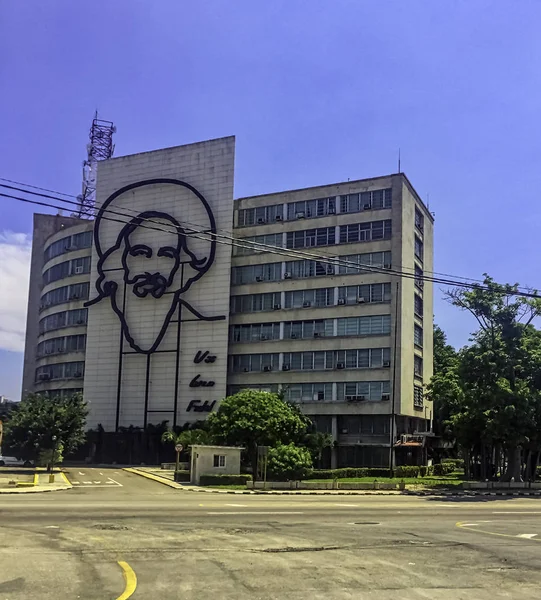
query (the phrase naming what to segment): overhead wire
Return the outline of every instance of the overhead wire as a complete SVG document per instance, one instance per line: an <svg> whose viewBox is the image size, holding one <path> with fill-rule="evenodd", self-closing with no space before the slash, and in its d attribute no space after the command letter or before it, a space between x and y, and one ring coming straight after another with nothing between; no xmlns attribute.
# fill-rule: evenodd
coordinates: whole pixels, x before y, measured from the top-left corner
<svg viewBox="0 0 541 600"><path fill-rule="evenodd" d="M403 271L390 268L361 264L337 258L319 255L293 249L285 249L281 247L258 243L244 239L221 235L204 229L200 230L187 229L192 237L206 241L215 241L220 244L284 256L291 258L316 261L334 266L343 266L365 272L383 274L431 282L448 286L474 288L488 290L493 289L486 285L430 276L425 274L407 273ZM146 218L141 219L154 225L140 223L141 227L156 230L161 232L178 234L176 227ZM19 201L64 211L64 207L0 192L0 196L13 199ZM0 183L0 187L16 190L26 193L78 206L79 203L6 185ZM103 212L131 219L135 216L105 208ZM517 290L513 295L527 297L539 298L539 295L531 292L521 292ZM103 219L124 224L130 222L102 215ZM199 234L209 235L213 237L203 237ZM171 227L174 229L167 229L163 227ZM186 221L181 222L194 225ZM187 228L183 227L184 233Z"/></svg>

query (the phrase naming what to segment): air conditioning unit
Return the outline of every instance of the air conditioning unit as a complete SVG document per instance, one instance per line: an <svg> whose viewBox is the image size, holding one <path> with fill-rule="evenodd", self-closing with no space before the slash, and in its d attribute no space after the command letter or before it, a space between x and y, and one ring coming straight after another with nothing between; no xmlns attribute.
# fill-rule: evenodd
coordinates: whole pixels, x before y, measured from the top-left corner
<svg viewBox="0 0 541 600"><path fill-rule="evenodd" d="M268 340L268 336L264 334L261 334L260 336L260 340L263 341L264 341Z"/></svg>
<svg viewBox="0 0 541 600"><path fill-rule="evenodd" d="M79 299L79 295L75 294L74 294L70 296L70 300L75 300Z"/></svg>
<svg viewBox="0 0 541 600"><path fill-rule="evenodd" d="M356 400L356 396L352 395L346 395L345 398L346 402L352 402Z"/></svg>
<svg viewBox="0 0 541 600"><path fill-rule="evenodd" d="M362 395L358 395L355 397L357 402L358 400L359 402L364 401L366 400L366 396Z"/></svg>
<svg viewBox="0 0 541 600"><path fill-rule="evenodd" d="M272 371L272 367L270 365L266 365L263 367L263 371L265 372L269 372Z"/></svg>
<svg viewBox="0 0 541 600"><path fill-rule="evenodd" d="M81 266L77 266L76 268L75 266L74 273L77 274L83 274L84 270L85 269Z"/></svg>
<svg viewBox="0 0 541 600"><path fill-rule="evenodd" d="M75 322L79 325L85 324L84 320L83 320L80 319Z"/></svg>
<svg viewBox="0 0 541 600"><path fill-rule="evenodd" d="M274 304L273 306L273 310L277 310L281 309L281 305L279 304Z"/></svg>
<svg viewBox="0 0 541 600"><path fill-rule="evenodd" d="M325 399L325 395L323 391L319 391L318 393L317 391L317 398L315 398L319 401L323 401Z"/></svg>
<svg viewBox="0 0 541 600"><path fill-rule="evenodd" d="M339 362L336 364L336 368L339 369L344 369L345 367L345 363L341 362Z"/></svg>
<svg viewBox="0 0 541 600"><path fill-rule="evenodd" d="M260 276L256 276L255 281L258 282L262 282L263 280L264 279Z"/></svg>
<svg viewBox="0 0 541 600"><path fill-rule="evenodd" d="M301 219L305 218L305 212L297 212L296 215L296 219Z"/></svg>
<svg viewBox="0 0 541 600"><path fill-rule="evenodd" d="M348 434L348 429L346 428L344 428L340 430L340 433L343 434Z"/></svg>
<svg viewBox="0 0 541 600"><path fill-rule="evenodd" d="M249 369L248 367L244 367L243 370L243 372L247 373L248 371L249 373Z"/></svg>
<svg viewBox="0 0 541 600"><path fill-rule="evenodd" d="M60 346L57 350L58 353L63 353L65 350L61 347Z"/></svg>
<svg viewBox="0 0 541 600"><path fill-rule="evenodd" d="M278 222L283 220L283 219L282 215L276 215L274 220Z"/></svg>
<svg viewBox="0 0 541 600"><path fill-rule="evenodd" d="M306 308L311 307L311 303L310 301L306 301L304 302L303 303L303 308Z"/></svg>
<svg viewBox="0 0 541 600"><path fill-rule="evenodd" d="M401 434L400 439L401 443L407 443L408 439L408 435L406 434Z"/></svg>
<svg viewBox="0 0 541 600"><path fill-rule="evenodd" d="M338 301L338 305L344 305L346 304L346 300L343 298L339 298Z"/></svg>
<svg viewBox="0 0 541 600"><path fill-rule="evenodd" d="M82 377L82 373L78 372L74 374L75 379L76 378L80 378Z"/></svg>
<svg viewBox="0 0 541 600"><path fill-rule="evenodd" d="M390 394L382 394L381 400L384 401L389 401L390 399Z"/></svg>
<svg viewBox="0 0 541 600"><path fill-rule="evenodd" d="M357 299L357 303L361 304L366 302L366 299L363 297L358 297Z"/></svg>
<svg viewBox="0 0 541 600"><path fill-rule="evenodd" d="M284 371L289 371L290 369L290 365L288 364L283 364L282 369Z"/></svg>
<svg viewBox="0 0 541 600"><path fill-rule="evenodd" d="M293 339L297 339L297 337L298 337L296 333L291 333L290 338Z"/></svg>
<svg viewBox="0 0 541 600"><path fill-rule="evenodd" d="M257 223L260 224L265 224L266 222L267 221L263 218L258 218Z"/></svg>
<svg viewBox="0 0 541 600"><path fill-rule="evenodd" d="M313 335L314 338L318 338L323 337L323 334L320 332L314 332Z"/></svg>
<svg viewBox="0 0 541 600"><path fill-rule="evenodd" d="M391 265L390 263L386 263L382 266L386 269L391 269Z"/></svg>
<svg viewBox="0 0 541 600"><path fill-rule="evenodd" d="M290 272L286 272L285 274L284 272L284 279L291 279L292 276Z"/></svg>
<svg viewBox="0 0 541 600"><path fill-rule="evenodd" d="M326 271L327 274L334 275L334 266L330 265L328 265Z"/></svg>
<svg viewBox="0 0 541 600"><path fill-rule="evenodd" d="M372 208L371 204L369 203L367 203L363 205L363 209L366 210L368 210Z"/></svg>
<svg viewBox="0 0 541 600"><path fill-rule="evenodd" d="M385 367L390 367L390 361L383 361L382 366Z"/></svg>

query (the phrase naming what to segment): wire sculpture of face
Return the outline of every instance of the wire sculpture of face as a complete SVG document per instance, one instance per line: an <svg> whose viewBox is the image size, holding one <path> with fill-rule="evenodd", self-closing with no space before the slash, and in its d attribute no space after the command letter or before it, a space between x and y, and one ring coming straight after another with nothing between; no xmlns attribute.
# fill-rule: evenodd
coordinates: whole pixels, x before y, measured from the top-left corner
<svg viewBox="0 0 541 600"><path fill-rule="evenodd" d="M137 183L115 192L101 207L96 220L94 235L94 243L98 257L96 287L99 295L86 304L91 306L106 298L110 299L112 309L119 318L125 339L136 352L146 354L152 353L157 349L180 302L185 305L197 316L204 318L180 296L208 271L214 260L216 243L214 236L207 235L215 233L215 223L211 210L202 195L189 185L175 180L160 180ZM208 237L190 237L191 228L185 227L171 214L155 210L143 211L133 217L109 207L114 199L132 189L148 185L171 191L170 185L181 186L183 194L182 199L201 204L203 216L207 217L204 232ZM123 224L111 246L103 251L101 235L105 219L107 227L111 228L110 221ZM182 206L177 206L176 213L182 212Z"/></svg>

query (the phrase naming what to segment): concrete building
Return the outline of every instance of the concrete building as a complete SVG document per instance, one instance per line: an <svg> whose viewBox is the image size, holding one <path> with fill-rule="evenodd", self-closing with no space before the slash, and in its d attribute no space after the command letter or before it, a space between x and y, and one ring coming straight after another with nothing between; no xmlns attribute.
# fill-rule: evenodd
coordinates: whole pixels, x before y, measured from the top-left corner
<svg viewBox="0 0 541 600"><path fill-rule="evenodd" d="M401 436L429 430L433 407L423 399L423 387L432 375L432 284L422 274L433 271L433 218L403 173L233 200L234 137L107 160L99 164L96 219L92 222L36 214L23 390L58 391L82 388L90 407L89 426L112 431L131 425L142 427L165 420L178 425L199 420L215 409L223 396L247 387L282 392L312 418L319 430L332 433L337 445L325 460L329 466L380 466L388 464L391 437L398 462L418 462L418 447L400 445ZM89 235L94 226L93 248Z"/></svg>

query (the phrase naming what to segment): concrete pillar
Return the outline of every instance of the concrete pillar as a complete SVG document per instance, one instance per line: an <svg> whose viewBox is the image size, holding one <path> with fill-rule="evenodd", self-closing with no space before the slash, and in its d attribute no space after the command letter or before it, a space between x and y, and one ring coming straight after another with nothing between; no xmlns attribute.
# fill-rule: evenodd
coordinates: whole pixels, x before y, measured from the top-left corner
<svg viewBox="0 0 541 600"><path fill-rule="evenodd" d="M338 462L338 448L333 445L331 449L331 468L336 470ZM337 441L338 437L337 416L333 414L331 424L331 430L333 441Z"/></svg>

